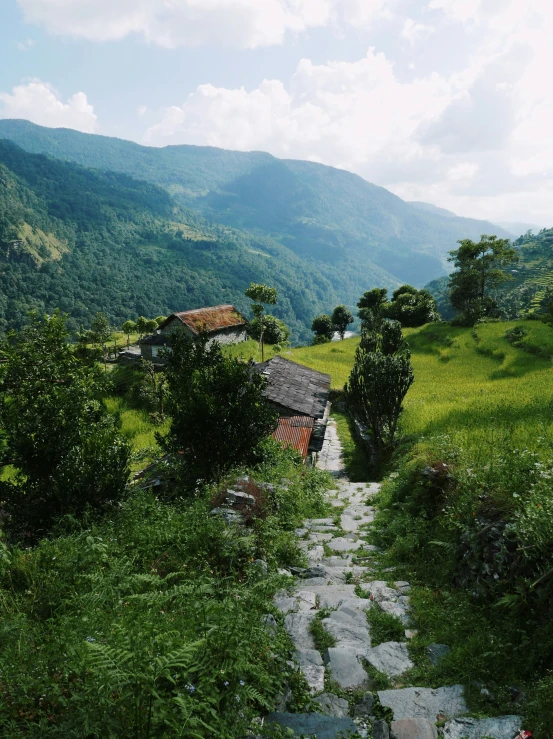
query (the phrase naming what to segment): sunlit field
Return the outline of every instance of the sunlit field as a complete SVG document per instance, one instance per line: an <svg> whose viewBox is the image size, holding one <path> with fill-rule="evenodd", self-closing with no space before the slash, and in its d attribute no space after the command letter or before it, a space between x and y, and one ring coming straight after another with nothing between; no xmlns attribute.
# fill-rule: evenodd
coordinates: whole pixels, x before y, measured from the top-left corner
<svg viewBox="0 0 553 739"><path fill-rule="evenodd" d="M532 445L532 439L553 431L553 329L537 320L481 324L474 329L453 327L447 324L430 324L418 329L406 329L405 335L412 351L415 381L406 398L402 429L408 435L444 433L460 435L460 440L470 431L470 444L493 443L493 433L511 434L516 442ZM359 338L353 338L320 346L293 349L283 355L318 370L332 374L332 388L341 388L349 375ZM519 346L513 346L504 338L505 332L517 325L529 331Z"/></svg>
<svg viewBox="0 0 553 739"><path fill-rule="evenodd" d="M149 415L145 410L127 407L124 398L111 396L105 399L106 407L110 413L118 415L121 421L121 431L131 445L133 452L131 467L133 472L143 468L147 464L160 455L155 436L156 432L165 432L168 422L162 425L155 425L151 423Z"/></svg>

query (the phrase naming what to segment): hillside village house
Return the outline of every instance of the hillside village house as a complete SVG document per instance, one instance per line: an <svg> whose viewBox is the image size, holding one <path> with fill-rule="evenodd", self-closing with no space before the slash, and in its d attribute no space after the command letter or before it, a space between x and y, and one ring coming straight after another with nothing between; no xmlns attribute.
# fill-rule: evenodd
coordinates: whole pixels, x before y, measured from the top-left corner
<svg viewBox="0 0 553 739"><path fill-rule="evenodd" d="M267 400L279 412L279 424L272 436L279 441L298 450L303 458L312 461L315 455L322 449L330 408L329 396L331 381L330 375L313 370L305 366L276 355L274 358L258 365L257 369L269 380L264 394Z"/></svg>
<svg viewBox="0 0 553 739"><path fill-rule="evenodd" d="M233 344L242 342L247 339L247 319L231 305L220 305L216 306L174 313L167 317L160 325L155 333L139 341L141 356L145 359L152 361L158 357L160 349L170 344L170 335L175 331L183 331L191 338L197 338L203 330L208 336L210 342L215 340L222 344Z"/></svg>

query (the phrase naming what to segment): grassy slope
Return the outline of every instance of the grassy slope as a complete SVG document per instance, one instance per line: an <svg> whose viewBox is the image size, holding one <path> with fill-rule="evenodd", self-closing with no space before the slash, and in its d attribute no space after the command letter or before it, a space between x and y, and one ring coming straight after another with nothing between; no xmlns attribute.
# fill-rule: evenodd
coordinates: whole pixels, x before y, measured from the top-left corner
<svg viewBox="0 0 553 739"><path fill-rule="evenodd" d="M507 425L517 434L526 438L552 426L550 404L553 394L553 374L549 357L553 356L553 329L537 321L512 322L483 324L475 329L455 328L446 324L428 325L419 329L407 329L405 333L411 349L416 380L406 399L403 432L410 435L447 432L465 434L475 444L479 443L479 437L495 425ZM353 338L326 345L293 349L286 357L332 375L332 388L341 389L349 374L359 339ZM520 348L512 346L504 338L505 331L515 326L525 326L529 332Z"/></svg>
<svg viewBox="0 0 553 739"><path fill-rule="evenodd" d="M538 354L553 356L553 329L539 322L533 321L483 324L476 329L455 328L445 324L405 330L411 349L416 380L406 399L402 428L404 433L411 436L445 433L459 437L460 443L480 446L482 440L492 442L495 428L502 427L527 444L547 430L553 431L551 404L553 400L553 376L550 359ZM324 345L282 350L282 356L331 375L332 389L341 390L349 375L360 338L356 337ZM122 412L123 429L137 452L154 445L154 431L143 411L126 409L118 405L116 409ZM233 355L262 361L258 342L249 341L226 349ZM529 332L521 348L510 345L504 338L506 330L519 325L525 326ZM346 420L335 412L344 440L348 441ZM265 346L265 360L274 356L273 347ZM363 479L357 460L354 473L356 479Z"/></svg>

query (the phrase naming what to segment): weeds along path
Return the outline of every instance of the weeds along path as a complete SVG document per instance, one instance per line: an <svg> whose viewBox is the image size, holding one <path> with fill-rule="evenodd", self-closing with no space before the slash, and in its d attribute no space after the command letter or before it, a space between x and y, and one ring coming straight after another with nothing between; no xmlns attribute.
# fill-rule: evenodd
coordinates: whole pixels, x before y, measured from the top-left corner
<svg viewBox="0 0 553 739"><path fill-rule="evenodd" d="M275 712L265 719L293 730L296 736L336 739L345 735L387 739L390 735L400 739L482 739L514 739L520 729L520 717L514 716L479 719L463 717L468 711L461 684L434 688L409 687L409 673L414 667L407 644L413 634L409 611L409 582L394 580L390 569L381 569L377 548L367 542L368 528L376 513L371 499L381 489L378 483L353 483L348 480L335 423L330 421L318 466L330 472L336 479L336 487L327 494L333 515L327 518L306 520L296 534L308 561L308 568L296 568L290 587L279 592L275 599L277 607L284 615L284 626L294 645L294 661L306 680L313 698L311 713ZM434 659L439 659L446 647L434 644Z"/></svg>

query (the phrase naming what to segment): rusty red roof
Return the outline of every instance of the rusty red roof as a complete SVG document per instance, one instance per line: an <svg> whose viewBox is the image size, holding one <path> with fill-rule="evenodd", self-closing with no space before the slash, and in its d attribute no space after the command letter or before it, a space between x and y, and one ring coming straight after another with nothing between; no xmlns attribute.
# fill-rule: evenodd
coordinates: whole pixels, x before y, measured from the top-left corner
<svg viewBox="0 0 553 739"><path fill-rule="evenodd" d="M180 312L176 312L167 317L164 322L158 327L161 331L176 318L189 328L193 333L198 334L202 331L211 332L217 331L225 328L241 326L247 324L247 319L241 314L231 305L220 305Z"/></svg>
<svg viewBox="0 0 553 739"><path fill-rule="evenodd" d="M286 446L290 446L299 451L304 459L307 455L309 446L315 420L314 418L305 416L294 416L292 417L283 417L279 418L278 427L272 434L273 438Z"/></svg>

